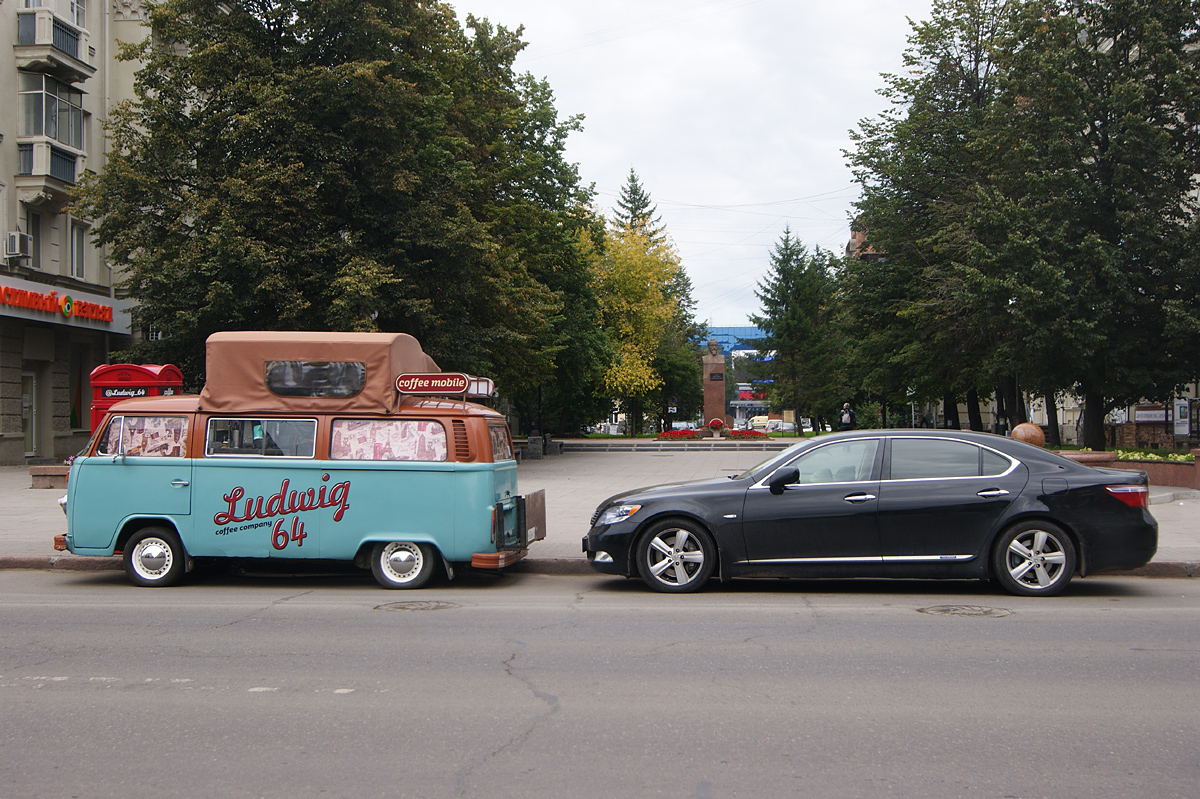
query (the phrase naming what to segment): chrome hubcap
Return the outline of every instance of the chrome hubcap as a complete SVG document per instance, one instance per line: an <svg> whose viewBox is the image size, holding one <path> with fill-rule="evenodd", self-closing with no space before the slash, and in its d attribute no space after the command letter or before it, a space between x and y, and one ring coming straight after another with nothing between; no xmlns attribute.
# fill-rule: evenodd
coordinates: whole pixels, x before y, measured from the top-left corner
<svg viewBox="0 0 1200 799"><path fill-rule="evenodd" d="M685 585L694 580L704 562L705 556L699 541L686 530L678 529L669 529L661 532L652 539L647 552L648 566L652 575L663 583L675 586Z"/></svg>
<svg viewBox="0 0 1200 799"><path fill-rule="evenodd" d="M1007 556L1007 567L1014 580L1031 589L1044 589L1053 585L1063 576L1066 560L1066 556L1061 543L1055 536L1045 531L1034 531L1019 534L1009 545Z"/></svg>
<svg viewBox="0 0 1200 799"><path fill-rule="evenodd" d="M156 538L145 538L136 545L131 561L134 569L142 577L148 579L160 578L170 571L173 561L172 551L164 540Z"/></svg>
<svg viewBox="0 0 1200 799"><path fill-rule="evenodd" d="M410 581L420 573L423 560L421 550L416 544L404 542L388 544L381 554L381 563L383 570L389 578L398 583Z"/></svg>

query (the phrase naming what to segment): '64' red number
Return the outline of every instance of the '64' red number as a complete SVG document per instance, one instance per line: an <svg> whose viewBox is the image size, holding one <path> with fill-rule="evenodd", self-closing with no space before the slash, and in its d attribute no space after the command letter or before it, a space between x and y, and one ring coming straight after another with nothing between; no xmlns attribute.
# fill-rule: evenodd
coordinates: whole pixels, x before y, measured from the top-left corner
<svg viewBox="0 0 1200 799"><path fill-rule="evenodd" d="M298 547L302 546L307 535L304 530L304 523L297 517L293 517L290 531L284 527L284 519L277 520L273 528L272 537L272 545L277 550L284 550L290 542L295 542Z"/></svg>

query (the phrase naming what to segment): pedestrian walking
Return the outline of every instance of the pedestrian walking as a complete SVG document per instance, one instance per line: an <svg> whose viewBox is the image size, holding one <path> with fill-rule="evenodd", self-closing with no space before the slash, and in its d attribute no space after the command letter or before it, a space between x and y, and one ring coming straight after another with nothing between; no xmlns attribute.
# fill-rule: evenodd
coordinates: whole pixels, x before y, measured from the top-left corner
<svg viewBox="0 0 1200 799"><path fill-rule="evenodd" d="M839 414L838 420L839 426L839 430L846 431L855 429L856 425L856 418L854 412L851 408L850 403L846 402Z"/></svg>

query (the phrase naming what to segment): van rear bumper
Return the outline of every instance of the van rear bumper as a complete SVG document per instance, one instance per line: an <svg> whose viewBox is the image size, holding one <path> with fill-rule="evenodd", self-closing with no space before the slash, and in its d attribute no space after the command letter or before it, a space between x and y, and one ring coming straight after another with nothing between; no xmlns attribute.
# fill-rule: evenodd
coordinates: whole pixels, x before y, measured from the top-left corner
<svg viewBox="0 0 1200 799"><path fill-rule="evenodd" d="M514 564L524 558L529 550L523 548L519 550L510 550L486 553L479 553L472 555L471 564L472 568L489 569L501 569Z"/></svg>

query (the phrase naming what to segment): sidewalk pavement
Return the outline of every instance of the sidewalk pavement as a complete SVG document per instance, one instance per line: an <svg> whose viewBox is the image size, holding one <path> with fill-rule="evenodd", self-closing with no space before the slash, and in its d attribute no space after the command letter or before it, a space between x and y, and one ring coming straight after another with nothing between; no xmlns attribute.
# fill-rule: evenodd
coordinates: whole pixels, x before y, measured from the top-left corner
<svg viewBox="0 0 1200 799"><path fill-rule="evenodd" d="M518 468L519 486L522 494L545 488L547 505L547 538L530 546L529 556L514 568L521 571L560 574L593 574L582 554L580 542L588 530L591 514L606 497L636 487L737 474L774 455L770 452L730 449L717 451L641 452L574 452L522 462ZM53 569L120 569L119 559L82 557L53 551L53 537L66 531L66 519L56 501L66 492L61 489L33 489L27 466L0 467L0 503L9 510L0 518L0 568ZM1151 564L1128 574L1147 576L1200 577L1200 492L1168 487L1151 487L1151 512L1159 522L1159 549Z"/></svg>

